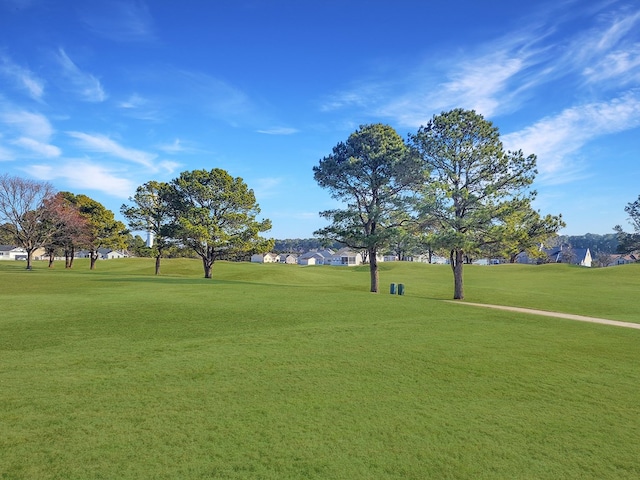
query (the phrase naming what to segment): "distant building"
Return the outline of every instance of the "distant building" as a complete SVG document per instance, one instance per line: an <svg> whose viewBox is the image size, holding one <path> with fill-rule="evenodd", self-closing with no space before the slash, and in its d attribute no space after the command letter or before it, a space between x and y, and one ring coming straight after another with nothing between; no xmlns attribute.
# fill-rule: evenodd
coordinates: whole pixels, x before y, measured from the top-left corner
<svg viewBox="0 0 640 480"><path fill-rule="evenodd" d="M584 249L576 248L572 248L570 245L564 244L559 246L547 249L540 247L540 251L544 253L546 257L546 263L566 263L588 267L592 267L592 256L589 248ZM524 252L522 252L516 256L516 263L544 263L545 261L538 258L531 258Z"/></svg>
<svg viewBox="0 0 640 480"><path fill-rule="evenodd" d="M280 259L279 255L272 253L265 253L263 254L255 254L251 256L251 263L279 263Z"/></svg>
<svg viewBox="0 0 640 480"><path fill-rule="evenodd" d="M0 245L0 260L27 260L27 253L24 248L13 245Z"/></svg>

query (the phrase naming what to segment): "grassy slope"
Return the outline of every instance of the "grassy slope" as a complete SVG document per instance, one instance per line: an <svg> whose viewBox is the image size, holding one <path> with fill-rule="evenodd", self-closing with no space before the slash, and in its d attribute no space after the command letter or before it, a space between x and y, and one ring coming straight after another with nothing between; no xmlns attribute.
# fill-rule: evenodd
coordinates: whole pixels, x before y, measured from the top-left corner
<svg viewBox="0 0 640 480"><path fill-rule="evenodd" d="M152 260L102 261L94 273L80 260L73 271L47 270L39 264L29 273L18 263L0 263L0 431L0 478L637 478L640 474L639 331L450 305L439 300L450 298L452 288L449 267L395 264L382 267L381 283L406 283L406 296L369 295L367 269L217 263L213 281L202 280L198 261L166 260L161 278L152 277ZM632 306L640 270L635 266L590 271L553 265L540 267L508 266L466 269L467 299L640 321Z"/></svg>

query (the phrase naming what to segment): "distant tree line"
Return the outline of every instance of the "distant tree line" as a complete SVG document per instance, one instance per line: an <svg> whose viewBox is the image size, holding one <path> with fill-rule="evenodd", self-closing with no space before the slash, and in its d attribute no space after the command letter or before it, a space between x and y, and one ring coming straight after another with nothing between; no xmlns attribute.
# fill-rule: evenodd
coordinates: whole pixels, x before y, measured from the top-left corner
<svg viewBox="0 0 640 480"><path fill-rule="evenodd" d="M274 253L295 253L299 254L314 250L318 250L326 248L337 249L342 248L344 244L334 241L329 241L317 238L298 238L294 239L275 239L274 247L273 249Z"/></svg>
<svg viewBox="0 0 640 480"><path fill-rule="evenodd" d="M245 258L255 252L272 249L273 240L262 238L259 234L271 228L270 220L256 220L260 210L253 193L239 176L235 178L222 169L186 171L169 183L150 181L138 188L129 205L123 205L121 210L132 229L152 231L155 237L153 247L147 247L140 236L133 237L122 222L115 219L114 213L86 195L55 191L48 182L40 182L7 175L0 176L0 237L4 242L21 246L27 253L27 269L31 269L32 255L36 249L44 247L52 267L55 256L65 256L65 268L72 268L76 252L80 249L89 250L90 268L94 269L101 248L121 249L132 247L140 254L156 257L156 274L160 273L160 259L166 255L179 256L194 253L200 257L203 263L205 278L211 278L214 260Z"/></svg>

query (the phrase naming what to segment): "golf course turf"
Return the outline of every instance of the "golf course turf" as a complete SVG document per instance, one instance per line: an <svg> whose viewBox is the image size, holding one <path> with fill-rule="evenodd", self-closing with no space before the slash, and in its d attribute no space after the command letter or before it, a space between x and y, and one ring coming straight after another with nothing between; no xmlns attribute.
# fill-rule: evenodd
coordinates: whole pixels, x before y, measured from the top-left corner
<svg viewBox="0 0 640 480"><path fill-rule="evenodd" d="M34 271L26 271L22 262L0 262L0 479L196 478L319 479L423 479L428 478L637 479L640 475L640 331L630 329L451 304L452 276L448 266L396 262L381 265L381 294L368 293L368 267L322 267L216 262L211 280L204 279L198 260L163 259L162 276L153 276L153 259L100 260L95 271L89 271L87 260L76 260L73 270L36 261ZM592 270L563 265L465 266L466 301L533 308L640 323L637 295L640 287L640 264ZM404 296L388 294L391 282L406 285Z"/></svg>

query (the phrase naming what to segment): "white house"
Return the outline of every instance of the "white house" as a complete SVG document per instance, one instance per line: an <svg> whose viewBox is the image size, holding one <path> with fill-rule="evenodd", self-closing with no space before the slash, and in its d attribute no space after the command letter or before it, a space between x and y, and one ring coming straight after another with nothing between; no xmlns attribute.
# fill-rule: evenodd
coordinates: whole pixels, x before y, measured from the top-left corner
<svg viewBox="0 0 640 480"><path fill-rule="evenodd" d="M100 256L101 259L113 259L126 258L127 254L123 251L119 250L103 249L99 249L98 252Z"/></svg>
<svg viewBox="0 0 640 480"><path fill-rule="evenodd" d="M124 251L118 250L114 250L106 248L98 248L98 258L103 260L112 259L126 258L128 256ZM80 250L74 253L74 258L90 258L90 252L87 250Z"/></svg>
<svg viewBox="0 0 640 480"><path fill-rule="evenodd" d="M0 260L27 260L27 253L22 247L18 247L13 245L0 245Z"/></svg>
<svg viewBox="0 0 640 480"><path fill-rule="evenodd" d="M262 254L255 254L251 256L251 262L256 263L280 263L280 258L277 254L271 253L264 253Z"/></svg>
<svg viewBox="0 0 640 480"><path fill-rule="evenodd" d="M279 257L279 262L285 264L297 264L298 262L298 256L295 254L281 254Z"/></svg>
<svg viewBox="0 0 640 480"><path fill-rule="evenodd" d="M325 264L337 266L355 266L363 264L363 258L361 253L353 251L348 248L342 248L329 257L325 262Z"/></svg>
<svg viewBox="0 0 640 480"><path fill-rule="evenodd" d="M416 262L424 263L439 264L449 264L449 259L440 255L432 254L431 258L426 254L420 254L412 257L409 257L409 261Z"/></svg>
<svg viewBox="0 0 640 480"><path fill-rule="evenodd" d="M301 265L322 265L329 264L328 259L332 257L335 252L329 249L324 250L312 250L303 254L298 257L298 263Z"/></svg>

